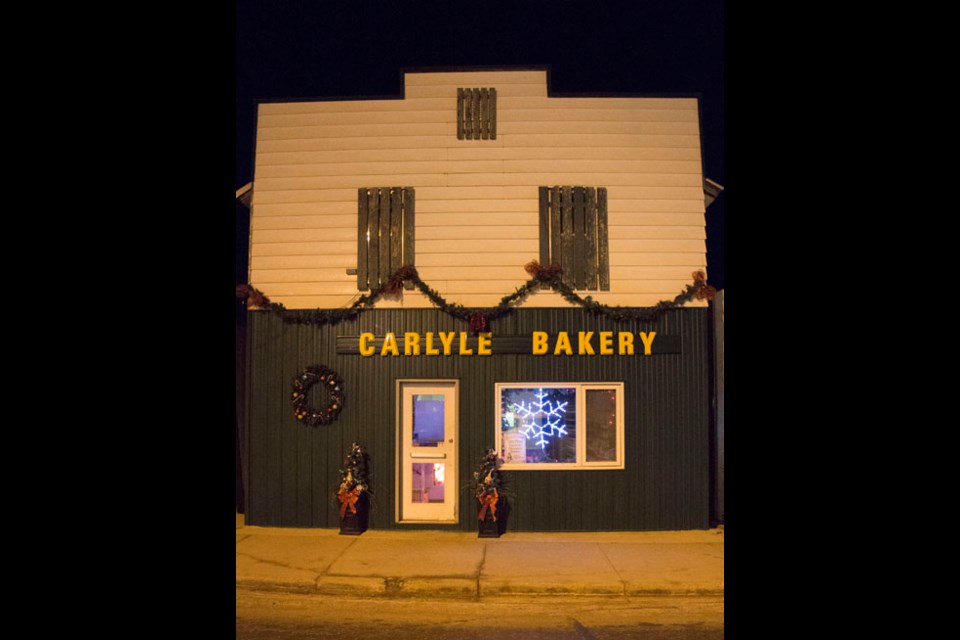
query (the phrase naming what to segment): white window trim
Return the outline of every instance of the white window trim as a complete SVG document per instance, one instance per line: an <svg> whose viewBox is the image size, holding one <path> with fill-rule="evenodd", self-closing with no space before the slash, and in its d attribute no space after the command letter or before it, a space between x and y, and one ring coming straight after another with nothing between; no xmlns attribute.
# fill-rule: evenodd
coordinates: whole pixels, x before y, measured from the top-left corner
<svg viewBox="0 0 960 640"><path fill-rule="evenodd" d="M514 383L495 383L495 446L499 456L502 451L502 390L514 388L577 388L577 408L576 412L577 432L577 463L503 463L501 469L513 471L587 470L609 470L625 468L624 444L624 382L516 382ZM593 389L616 389L616 411L617 415L616 426L616 461L586 462L586 391Z"/></svg>

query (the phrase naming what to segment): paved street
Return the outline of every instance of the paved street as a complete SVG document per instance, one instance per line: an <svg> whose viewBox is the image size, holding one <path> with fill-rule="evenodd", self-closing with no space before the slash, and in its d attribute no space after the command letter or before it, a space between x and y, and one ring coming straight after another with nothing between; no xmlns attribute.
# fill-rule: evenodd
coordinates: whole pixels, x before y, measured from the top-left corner
<svg viewBox="0 0 960 640"><path fill-rule="evenodd" d="M416 598L360 598L261 592L237 588L236 640L291 640L313 638L340 640L491 640L622 640L626 639L659 640L719 640L723 638L724 598L705 596L675 597L518 596L486 598L480 601Z"/></svg>

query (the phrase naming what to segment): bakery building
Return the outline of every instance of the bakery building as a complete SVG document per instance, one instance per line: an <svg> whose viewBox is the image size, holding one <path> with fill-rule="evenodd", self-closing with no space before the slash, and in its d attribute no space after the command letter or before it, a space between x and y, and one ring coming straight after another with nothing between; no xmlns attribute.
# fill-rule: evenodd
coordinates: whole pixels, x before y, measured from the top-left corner
<svg viewBox="0 0 960 640"><path fill-rule="evenodd" d="M706 281L705 209L721 188L703 175L697 97L551 96L547 69L403 72L403 94L392 98L261 102L258 106L254 180L236 195L250 211L248 284L237 290L247 301L238 402L238 473L246 524L276 527L338 527L340 508L336 496L346 453L359 442L369 458L370 528L476 530L479 511L470 487L477 462L489 448L497 451L510 500L509 531L594 531L706 529L716 523L722 491L722 441L717 430L717 303Z"/></svg>

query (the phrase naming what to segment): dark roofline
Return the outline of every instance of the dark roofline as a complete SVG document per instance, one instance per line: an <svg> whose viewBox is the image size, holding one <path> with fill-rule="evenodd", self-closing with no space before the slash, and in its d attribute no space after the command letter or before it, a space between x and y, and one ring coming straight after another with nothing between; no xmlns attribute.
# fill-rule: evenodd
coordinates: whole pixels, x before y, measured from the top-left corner
<svg viewBox="0 0 960 640"><path fill-rule="evenodd" d="M702 93L605 92L556 92L552 90L552 65L546 64L529 65L462 66L434 67L404 67L400 69L400 90L398 94L377 95L304 97L262 98L253 100L255 104L262 104L296 102L323 102L385 100L405 100L405 74L410 73L452 73L546 71L547 98L694 98L701 101Z"/></svg>
<svg viewBox="0 0 960 640"><path fill-rule="evenodd" d="M703 186L705 197L705 207L709 207L716 199L724 189L724 186L704 176L703 182Z"/></svg>
<svg viewBox="0 0 960 640"><path fill-rule="evenodd" d="M251 201L253 193L253 182L248 182L246 185L236 190L236 200L241 203L249 209L251 205Z"/></svg>

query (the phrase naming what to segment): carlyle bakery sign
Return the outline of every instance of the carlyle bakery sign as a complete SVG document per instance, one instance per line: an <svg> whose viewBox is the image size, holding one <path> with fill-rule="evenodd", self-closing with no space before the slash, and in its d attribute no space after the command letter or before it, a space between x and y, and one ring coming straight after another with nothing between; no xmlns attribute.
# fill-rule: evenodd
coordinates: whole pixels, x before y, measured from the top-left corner
<svg viewBox="0 0 960 640"><path fill-rule="evenodd" d="M336 350L338 354L368 357L432 357L455 356L468 357L504 354L522 354L542 356L648 356L667 353L680 353L680 336L660 336L656 331L640 332L608 331L585 331L548 333L544 331L534 331L528 334L495 336L491 333L480 333L474 336L466 332L386 332L379 336L372 333L362 333L358 336L341 336L337 338Z"/></svg>

